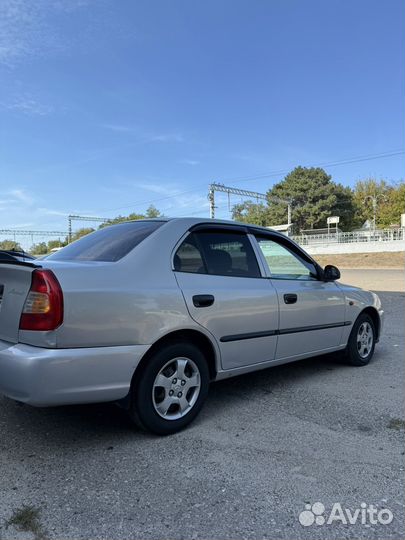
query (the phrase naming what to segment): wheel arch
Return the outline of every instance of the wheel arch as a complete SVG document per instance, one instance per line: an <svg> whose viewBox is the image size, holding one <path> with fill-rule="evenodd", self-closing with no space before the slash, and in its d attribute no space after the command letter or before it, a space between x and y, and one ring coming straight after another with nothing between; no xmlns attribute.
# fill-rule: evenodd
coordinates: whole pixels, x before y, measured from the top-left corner
<svg viewBox="0 0 405 540"><path fill-rule="evenodd" d="M199 348L204 354L207 360L210 376L210 380L215 380L218 370L217 361L218 355L213 343L205 334L197 330L191 329L185 329L183 330L177 330L163 336L154 343L143 356L136 368L131 379L131 389L137 378L137 375L141 372L151 356L161 347L174 342L184 341L191 343Z"/></svg>
<svg viewBox="0 0 405 540"><path fill-rule="evenodd" d="M372 306L368 306L360 312L357 318L362 314L366 314L370 316L374 324L374 326L376 330L376 340L374 341L378 342L380 337L381 325L380 317L378 312L377 309Z"/></svg>

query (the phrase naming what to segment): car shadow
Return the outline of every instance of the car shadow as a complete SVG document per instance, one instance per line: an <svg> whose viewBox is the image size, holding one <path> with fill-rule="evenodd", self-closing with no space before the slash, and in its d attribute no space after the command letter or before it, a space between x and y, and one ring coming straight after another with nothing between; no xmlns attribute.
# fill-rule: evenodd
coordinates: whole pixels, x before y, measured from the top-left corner
<svg viewBox="0 0 405 540"><path fill-rule="evenodd" d="M70 448L82 448L94 445L110 449L117 441L121 444L127 440L155 439L156 437L137 428L131 421L127 412L114 403L107 403L64 406L48 408L36 408L4 398L0 411L4 426L2 435L6 438L15 439L21 432L23 435L16 451L28 452L36 447L60 448L61 444ZM252 398L252 395L264 392L271 393L273 388L288 381L308 378L321 371L329 371L342 366L342 361L335 355L327 355L266 369L214 383L211 386L203 417L197 418L196 423L202 422L207 415L215 414L218 409L230 409L242 400Z"/></svg>
<svg viewBox="0 0 405 540"><path fill-rule="evenodd" d="M213 384L210 394L211 399L219 402L223 401L222 396L226 395L227 399L230 403L241 400L250 399L255 394L266 393L270 394L280 387L294 383L301 384L317 375L337 369L352 369L345 361L342 353L332 353L290 363L267 368L219 381ZM215 407L220 406L216 402Z"/></svg>
<svg viewBox="0 0 405 540"><path fill-rule="evenodd" d="M102 443L117 440L130 439L137 431L126 412L114 403L102 403L41 408L36 408L6 399L4 399L1 413L1 417L8 416L1 434L5 437L15 438L22 431L28 447L35 443L43 443L48 447L57 446L66 442L70 447L79 446L85 446L94 442Z"/></svg>

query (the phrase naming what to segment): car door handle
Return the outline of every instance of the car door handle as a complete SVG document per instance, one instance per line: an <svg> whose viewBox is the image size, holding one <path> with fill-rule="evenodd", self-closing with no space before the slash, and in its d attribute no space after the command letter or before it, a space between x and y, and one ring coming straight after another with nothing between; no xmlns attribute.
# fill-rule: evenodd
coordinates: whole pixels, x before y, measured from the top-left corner
<svg viewBox="0 0 405 540"><path fill-rule="evenodd" d="M287 304L293 304L297 302L297 294L284 294L284 302Z"/></svg>
<svg viewBox="0 0 405 540"><path fill-rule="evenodd" d="M192 298L194 306L198 308L203 307L208 307L212 305L214 303L215 299L213 295L207 294L204 294L200 295L194 295Z"/></svg>

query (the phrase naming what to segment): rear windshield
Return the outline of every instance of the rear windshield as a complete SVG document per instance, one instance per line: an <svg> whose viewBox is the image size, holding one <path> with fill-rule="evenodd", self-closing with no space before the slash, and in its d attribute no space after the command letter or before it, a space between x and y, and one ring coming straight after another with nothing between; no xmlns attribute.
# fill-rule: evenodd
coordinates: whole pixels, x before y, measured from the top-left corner
<svg viewBox="0 0 405 540"><path fill-rule="evenodd" d="M126 255L147 237L164 223L163 221L139 221L118 224L104 228L83 237L48 257L49 260L61 260L72 261L76 260L89 261L102 261L113 262L117 261Z"/></svg>

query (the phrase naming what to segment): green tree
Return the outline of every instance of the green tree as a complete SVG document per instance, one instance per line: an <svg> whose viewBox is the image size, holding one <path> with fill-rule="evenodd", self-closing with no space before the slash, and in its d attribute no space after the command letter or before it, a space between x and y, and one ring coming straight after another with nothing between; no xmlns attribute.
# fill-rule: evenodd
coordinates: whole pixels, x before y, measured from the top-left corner
<svg viewBox="0 0 405 540"><path fill-rule="evenodd" d="M149 218L154 218L161 217L161 213L160 212L154 205L150 205L146 211L146 217Z"/></svg>
<svg viewBox="0 0 405 540"><path fill-rule="evenodd" d="M99 228L102 228L111 225L128 221L143 219L146 217L142 214L132 213L127 216L118 215L118 216L101 224Z"/></svg>
<svg viewBox="0 0 405 540"><path fill-rule="evenodd" d="M81 228L72 234L72 241L78 240L78 239L91 233L96 229L92 228Z"/></svg>
<svg viewBox="0 0 405 540"><path fill-rule="evenodd" d="M385 205L389 197L389 193L392 188L385 180L377 180L373 178L370 178L358 181L355 185L354 190L354 202L357 214L362 224L367 221L373 222L374 214L373 201L376 200L376 226L379 226L381 208Z"/></svg>
<svg viewBox="0 0 405 540"><path fill-rule="evenodd" d="M147 218L153 218L160 217L162 214L157 208L152 205L150 205L146 211L146 214L131 213L127 216L118 215L118 216L100 225L100 228L114 224L129 221L134 221Z"/></svg>
<svg viewBox="0 0 405 540"><path fill-rule="evenodd" d="M405 185L403 181L396 185L388 183L386 180L377 180L373 178L369 178L357 182L354 189L354 200L357 212L363 224L367 220L372 222L374 218L374 210L373 203L375 204L376 218L376 227L386 227L400 223L400 215L405 212Z"/></svg>
<svg viewBox="0 0 405 540"><path fill-rule="evenodd" d="M313 168L297 167L287 175L283 181L277 184L267 192L269 203L269 217L272 224L287 223L287 205L271 201L273 196L283 199L292 200L292 221L296 232L306 229L326 228L327 217L338 214L341 218L339 226L343 229L348 229L352 227L355 210L352 200L351 190L333 182L330 176L321 168Z"/></svg>
<svg viewBox="0 0 405 540"><path fill-rule="evenodd" d="M353 191L350 187L339 184L335 184L335 193L337 200L334 206L331 210L331 215L336 215L340 217L339 228L340 228L346 231L350 231L360 227L362 223L361 219L359 217L354 199Z"/></svg>
<svg viewBox="0 0 405 540"><path fill-rule="evenodd" d="M65 241L58 239L56 240L52 240L48 241L47 248L49 253L52 249L56 248L63 247L68 244L67 243L65 239Z"/></svg>
<svg viewBox="0 0 405 540"><path fill-rule="evenodd" d="M46 243L44 242L40 242L36 244L34 244L32 245L29 251L34 255L43 255L48 253L48 248Z"/></svg>
<svg viewBox="0 0 405 540"><path fill-rule="evenodd" d="M233 210L233 218L243 221L268 226L287 223L287 203L276 202L275 198L292 201L292 220L295 232L305 229L325 228L328 216L335 215L340 216L340 227L345 230L351 230L356 220L356 209L353 202L353 194L350 188L333 182L330 176L321 168L311 168L297 167L280 182L272 187L267 193L268 205L256 204L250 201L235 206Z"/></svg>
<svg viewBox="0 0 405 540"><path fill-rule="evenodd" d="M233 206L232 211L232 217L234 220L253 224L263 226L268 226L270 221L269 212L268 206L262 203L255 203L249 200L243 203L237 204Z"/></svg>
<svg viewBox="0 0 405 540"><path fill-rule="evenodd" d="M387 227L391 225L399 225L401 218L401 214L405 214L405 182L400 182L389 191L388 198L385 205L381 207L379 218L379 225L383 227Z"/></svg>
<svg viewBox="0 0 405 540"><path fill-rule="evenodd" d="M22 251L22 249L21 245L17 242L12 240L6 239L7 240L0 241L0 250L5 250L9 251L11 250L18 251Z"/></svg>

